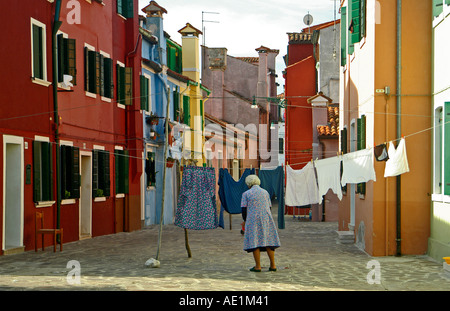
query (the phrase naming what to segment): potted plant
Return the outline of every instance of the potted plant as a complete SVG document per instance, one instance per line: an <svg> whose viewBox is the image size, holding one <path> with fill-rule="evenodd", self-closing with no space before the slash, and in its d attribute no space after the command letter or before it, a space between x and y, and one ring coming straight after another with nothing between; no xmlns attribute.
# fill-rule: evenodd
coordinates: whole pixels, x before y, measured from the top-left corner
<svg viewBox="0 0 450 311"><path fill-rule="evenodd" d="M166 161L166 165L168 168L172 167L175 161L176 160L170 157L168 157Z"/></svg>

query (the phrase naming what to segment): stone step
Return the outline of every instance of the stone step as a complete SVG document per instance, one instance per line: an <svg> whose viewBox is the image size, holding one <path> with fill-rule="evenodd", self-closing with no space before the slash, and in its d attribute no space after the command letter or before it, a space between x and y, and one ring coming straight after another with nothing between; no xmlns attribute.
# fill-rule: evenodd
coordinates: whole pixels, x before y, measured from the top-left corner
<svg viewBox="0 0 450 311"><path fill-rule="evenodd" d="M4 255L12 255L24 252L25 246L13 247L8 247L7 245L7 247L3 252Z"/></svg>
<svg viewBox="0 0 450 311"><path fill-rule="evenodd" d="M355 239L354 232L352 231L336 231L338 235L338 242L344 244L349 244L354 243Z"/></svg>

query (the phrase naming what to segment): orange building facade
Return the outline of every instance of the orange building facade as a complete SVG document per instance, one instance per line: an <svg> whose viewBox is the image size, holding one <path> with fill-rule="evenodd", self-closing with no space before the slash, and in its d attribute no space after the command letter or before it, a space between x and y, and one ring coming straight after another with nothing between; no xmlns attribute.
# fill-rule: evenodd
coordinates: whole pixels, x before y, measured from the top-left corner
<svg viewBox="0 0 450 311"><path fill-rule="evenodd" d="M423 254L427 253L427 243L430 232L430 207L431 133L428 129L432 126L431 117L431 12L432 6L431 1L414 0L408 1L378 0L341 0L341 59L340 88L340 128L341 132L340 147L342 153L352 152L364 148L369 148L392 141L396 147L401 137L405 138L408 160L410 171L397 177L384 177L385 163L374 161L376 181L370 181L363 185L348 184L339 208L339 230L354 232L356 244L372 256Z"/></svg>

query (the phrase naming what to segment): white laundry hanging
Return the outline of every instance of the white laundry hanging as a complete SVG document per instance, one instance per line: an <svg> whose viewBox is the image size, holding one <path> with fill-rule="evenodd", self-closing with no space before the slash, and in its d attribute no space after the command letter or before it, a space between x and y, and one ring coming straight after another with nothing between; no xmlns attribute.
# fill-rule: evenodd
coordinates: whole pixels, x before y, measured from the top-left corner
<svg viewBox="0 0 450 311"><path fill-rule="evenodd" d="M340 172L340 163L341 161L339 157L333 157L331 158L322 159L314 162L317 174L318 186L319 190L320 202L321 204L323 196L328 192L330 188L338 197L340 201L342 198L342 192Z"/></svg>
<svg viewBox="0 0 450 311"><path fill-rule="evenodd" d="M396 150L394 144L390 141L388 151L389 159L386 163L384 177L390 177L397 176L401 174L409 172L409 166L407 158L406 149L406 145L405 140L406 139L402 138Z"/></svg>
<svg viewBox="0 0 450 311"><path fill-rule="evenodd" d="M370 181L371 180L376 181L376 176L374 168L373 159L374 157L372 149L365 149L345 154L342 156L343 166L343 172L341 180L342 187L348 183L352 184L356 184Z"/></svg>
<svg viewBox="0 0 450 311"><path fill-rule="evenodd" d="M305 167L300 170L296 170L292 169L288 164L286 167L286 185L285 204L288 206L303 206L311 204L315 204L319 203L321 198L319 192L313 164L310 161Z"/></svg>

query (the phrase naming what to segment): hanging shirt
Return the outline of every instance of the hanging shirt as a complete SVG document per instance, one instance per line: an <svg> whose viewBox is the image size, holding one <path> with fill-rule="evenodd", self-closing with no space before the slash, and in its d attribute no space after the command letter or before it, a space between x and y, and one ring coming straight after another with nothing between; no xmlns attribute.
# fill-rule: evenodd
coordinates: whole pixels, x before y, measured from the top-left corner
<svg viewBox="0 0 450 311"><path fill-rule="evenodd" d="M409 166L407 158L406 149L406 145L405 140L406 139L402 138L396 150L392 142L389 143L388 155L389 153L389 159L386 163L384 177L388 177L397 176L401 174L409 172Z"/></svg>
<svg viewBox="0 0 450 311"><path fill-rule="evenodd" d="M318 188L320 199L320 203L322 203L323 196L327 193L330 188L338 197L340 201L342 198L342 191L340 171L340 163L341 161L339 157L332 157L315 161L315 166L317 174Z"/></svg>
<svg viewBox="0 0 450 311"><path fill-rule="evenodd" d="M288 164L286 167L286 196L285 200L287 206L302 206L319 203L321 200L318 187L313 164L310 161L306 166L299 170L294 170Z"/></svg>
<svg viewBox="0 0 450 311"><path fill-rule="evenodd" d="M221 207L219 219L219 226L224 228L223 212L224 210L231 214L240 214L242 210L241 205L242 194L249 189L245 182L245 178L250 175L255 173L255 169L245 169L241 177L238 181L235 181L226 168L220 168L219 173L219 179L218 183L219 187L219 196L221 203Z"/></svg>
<svg viewBox="0 0 450 311"><path fill-rule="evenodd" d="M343 172L341 180L341 185L344 186L348 183L352 184L356 184L366 182L372 180L376 181L376 176L374 168L373 160L374 156L372 149L365 149L345 154L342 156L343 168Z"/></svg>
<svg viewBox="0 0 450 311"><path fill-rule="evenodd" d="M265 189L269 194L271 199L274 194L277 198L278 202L278 229L284 229L285 227L284 215L285 211L285 181L284 168L281 166L279 166L275 169L260 169L258 175L261 181L261 188Z"/></svg>
<svg viewBox="0 0 450 311"><path fill-rule="evenodd" d="M182 182L177 207L174 224L180 227L187 229L200 230L213 229L218 227L218 223L215 192L215 173L214 168L207 167L187 166L183 168Z"/></svg>

